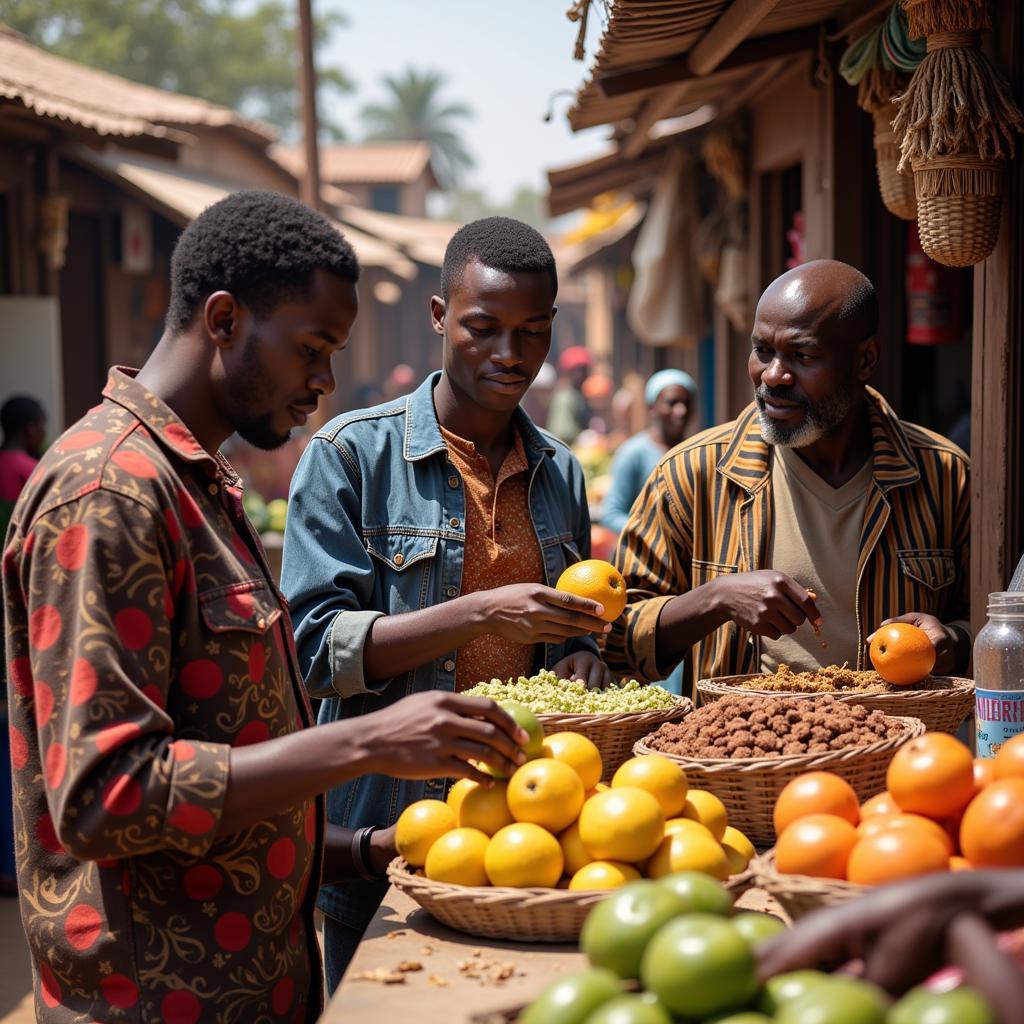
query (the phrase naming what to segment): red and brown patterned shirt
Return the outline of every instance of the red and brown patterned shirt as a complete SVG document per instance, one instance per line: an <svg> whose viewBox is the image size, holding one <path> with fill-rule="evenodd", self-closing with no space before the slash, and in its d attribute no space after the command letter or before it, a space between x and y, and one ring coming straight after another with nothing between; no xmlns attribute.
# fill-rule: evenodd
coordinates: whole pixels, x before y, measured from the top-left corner
<svg viewBox="0 0 1024 1024"><path fill-rule="evenodd" d="M316 1020L321 1007L321 975L312 917L321 864L322 800L305 802L234 835L217 834L228 784L230 748L282 736L312 724L294 652L289 616L256 536L243 513L238 478L226 461L205 452L180 420L127 371L113 370L102 402L57 441L36 470L16 506L3 562L17 858L21 910L33 961L37 1018L46 1022L115 1021L178 1024Z"/></svg>

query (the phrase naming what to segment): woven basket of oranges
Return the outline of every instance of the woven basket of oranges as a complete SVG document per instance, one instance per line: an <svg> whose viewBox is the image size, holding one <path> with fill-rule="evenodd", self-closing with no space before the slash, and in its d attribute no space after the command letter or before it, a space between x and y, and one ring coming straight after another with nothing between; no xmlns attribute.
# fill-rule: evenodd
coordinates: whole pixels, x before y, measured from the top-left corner
<svg viewBox="0 0 1024 1024"><path fill-rule="evenodd" d="M596 746L578 734L565 732L545 737L544 755L526 762L510 777L485 787L466 779L453 786L446 801L423 800L406 807L395 826L399 857L389 867L389 880L441 922L458 930L490 938L553 942L575 941L590 908L622 885L645 878L658 879L685 870L702 871L736 893L749 887L754 847L744 835L728 824L726 808L708 794L692 793L684 773L668 759L657 756L634 758L619 767L610 786L599 782L602 766Z"/></svg>

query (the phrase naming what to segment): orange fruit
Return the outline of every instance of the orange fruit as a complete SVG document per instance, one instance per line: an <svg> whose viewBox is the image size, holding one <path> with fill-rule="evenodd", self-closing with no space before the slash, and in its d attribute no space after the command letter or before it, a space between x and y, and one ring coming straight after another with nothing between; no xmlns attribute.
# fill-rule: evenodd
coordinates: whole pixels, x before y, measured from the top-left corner
<svg viewBox="0 0 1024 1024"><path fill-rule="evenodd" d="M895 815L875 815L862 822L857 830L859 838L866 838L890 829L915 828L923 830L941 842L950 856L954 855L954 843L950 835L942 826L931 819L915 814L897 814Z"/></svg>
<svg viewBox="0 0 1024 1024"><path fill-rule="evenodd" d="M620 616L625 607L627 598L625 581L616 568L608 562L598 559L587 559L566 567L556 583L556 589L596 601L603 606L603 619L608 622L612 622Z"/></svg>
<svg viewBox="0 0 1024 1024"><path fill-rule="evenodd" d="M987 787L972 800L963 816L960 831L960 845L963 856L975 867L1024 867L1024 779L1013 777L996 781Z"/></svg>
<svg viewBox="0 0 1024 1024"><path fill-rule="evenodd" d="M875 633L869 648L869 654L873 666L880 676L889 683L896 686L908 686L920 682L933 670L936 654L935 648L925 632L913 624L899 622L880 627Z"/></svg>
<svg viewBox="0 0 1024 1024"><path fill-rule="evenodd" d="M663 839L665 832L665 819L660 802L647 791L633 787L618 787L596 795L587 801L579 816L580 835L584 848L595 859L620 861L636 863L652 855Z"/></svg>
<svg viewBox="0 0 1024 1024"><path fill-rule="evenodd" d="M716 840L721 841L728 826L727 810L724 804L717 796L706 790L690 790L687 795L686 802L682 812L684 819L696 821L708 828Z"/></svg>
<svg viewBox="0 0 1024 1024"><path fill-rule="evenodd" d="M579 824L578 820L557 837L563 852L565 872L571 876L576 874L579 870L594 860L583 847L579 831Z"/></svg>
<svg viewBox="0 0 1024 1024"><path fill-rule="evenodd" d="M574 874L568 885L569 891L588 890L601 890L618 888L630 881L638 880L641 876L635 867L629 864L610 861L595 861L586 865Z"/></svg>
<svg viewBox="0 0 1024 1024"><path fill-rule="evenodd" d="M534 823L517 823L501 829L488 843L484 859L485 871L492 885L514 887L536 887L553 888L562 876L564 863L562 851L557 839L549 832Z"/></svg>
<svg viewBox="0 0 1024 1024"><path fill-rule="evenodd" d="M727 826L720 842L726 855L730 870L730 874L737 874L745 871L749 864L756 854L756 849L744 833L732 826Z"/></svg>
<svg viewBox="0 0 1024 1024"><path fill-rule="evenodd" d="M684 770L666 757L656 754L636 756L623 763L614 774L611 785L613 789L624 787L635 787L645 790L655 797L661 805L666 818L674 817L684 811L688 792L688 783Z"/></svg>
<svg viewBox="0 0 1024 1024"><path fill-rule="evenodd" d="M456 814L448 804L438 800L426 799L415 802L407 807L397 819L395 840L398 853L412 867L424 867L429 849L437 839L457 826Z"/></svg>
<svg viewBox="0 0 1024 1024"><path fill-rule="evenodd" d="M479 784L473 780L464 778L455 782L450 788L446 798L446 802L453 810L457 816L463 799L470 791L479 786Z"/></svg>
<svg viewBox="0 0 1024 1024"><path fill-rule="evenodd" d="M995 779L1002 779L1012 777L1024 777L1024 734L1018 734L1002 744L999 748L994 759L993 770Z"/></svg>
<svg viewBox="0 0 1024 1024"><path fill-rule="evenodd" d="M592 790L599 784L603 769L601 755L595 744L588 738L579 733L564 731L545 736L542 757L549 758L564 762L574 769L580 777L586 792Z"/></svg>
<svg viewBox="0 0 1024 1024"><path fill-rule="evenodd" d="M485 853L489 843L489 836L474 828L457 828L440 837L435 841L427 855L424 871L427 878L436 881L469 886L486 886L490 884L484 868Z"/></svg>
<svg viewBox="0 0 1024 1024"><path fill-rule="evenodd" d="M523 765L514 773L508 783L507 794L508 809L516 821L533 823L554 832L561 832L576 820L584 801L584 789L578 773L565 763L549 758L538 758Z"/></svg>
<svg viewBox="0 0 1024 1024"><path fill-rule="evenodd" d="M980 758L976 757L973 762L974 766L974 775L975 787L978 792L996 780L995 765L995 758Z"/></svg>
<svg viewBox="0 0 1024 1024"><path fill-rule="evenodd" d="M964 857L955 855L950 857L949 862L949 871L959 871L974 870L973 865Z"/></svg>
<svg viewBox="0 0 1024 1024"><path fill-rule="evenodd" d="M881 815L890 815L902 813L888 791L884 791L862 803L860 807L860 816L862 821L869 817Z"/></svg>
<svg viewBox="0 0 1024 1024"><path fill-rule="evenodd" d="M845 879L847 862L851 851L858 842L857 830L847 819L828 814L811 814L796 819L778 838L775 852L777 869L782 873L839 879Z"/></svg>
<svg viewBox="0 0 1024 1024"><path fill-rule="evenodd" d="M477 784L464 795L458 810L458 823L460 828L476 829L490 836L515 820L509 810L507 799L508 783L496 781L490 789Z"/></svg>
<svg viewBox="0 0 1024 1024"><path fill-rule="evenodd" d="M859 798L846 780L830 772L816 771L802 774L787 784L777 798L773 817L776 836L780 835L798 818L811 814L831 814L847 820L851 825L857 825L860 819Z"/></svg>
<svg viewBox="0 0 1024 1024"><path fill-rule="evenodd" d="M975 792L973 759L970 751L965 745L948 734L931 732L911 740L898 749L888 767L886 779L888 790L901 810L937 819L952 817L970 802Z"/></svg>
<svg viewBox="0 0 1024 1024"><path fill-rule="evenodd" d="M646 872L650 878L656 879L682 871L697 871L722 881L726 880L730 874L729 862L725 849L705 830L692 829L674 832L664 838L647 865Z"/></svg>
<svg viewBox="0 0 1024 1024"><path fill-rule="evenodd" d="M850 854L847 866L847 879L852 883L866 885L883 884L932 872L948 870L950 857L945 845L935 836L919 827L885 828L877 834L860 840Z"/></svg>

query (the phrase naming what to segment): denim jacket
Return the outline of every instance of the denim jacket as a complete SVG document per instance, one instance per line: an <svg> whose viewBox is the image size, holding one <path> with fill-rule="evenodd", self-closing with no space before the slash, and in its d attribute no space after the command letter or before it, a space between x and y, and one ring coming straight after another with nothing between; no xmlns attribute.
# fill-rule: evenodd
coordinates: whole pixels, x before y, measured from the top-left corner
<svg viewBox="0 0 1024 1024"><path fill-rule="evenodd" d="M434 373L409 397L335 418L314 436L302 457L292 481L283 558L282 588L291 604L301 667L310 695L324 699L318 720L323 723L370 713L414 692L454 688L456 651L399 677L377 683L363 678L363 645L375 618L430 607L460 595L463 566L465 499L461 476L448 458L431 395L441 374ZM529 505L543 559L547 584L553 586L566 566L590 555L590 521L581 467L565 445L540 431L520 408L515 415L529 466ZM328 820L348 828L392 824L405 806L422 798L444 798L446 780L403 781L372 774L347 783L328 794ZM351 927L363 929L378 906L387 885L360 881L323 887L319 903L325 913ZM596 643L588 637L539 648L535 667L550 666L577 650L597 651Z"/></svg>

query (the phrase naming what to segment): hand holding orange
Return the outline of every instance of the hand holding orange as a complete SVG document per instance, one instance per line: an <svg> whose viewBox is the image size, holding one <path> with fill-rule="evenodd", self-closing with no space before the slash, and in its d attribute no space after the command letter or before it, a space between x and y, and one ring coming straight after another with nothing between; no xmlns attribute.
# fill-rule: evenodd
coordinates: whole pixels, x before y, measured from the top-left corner
<svg viewBox="0 0 1024 1024"><path fill-rule="evenodd" d="M604 607L601 618L608 622L614 622L622 613L626 604L626 584L622 576L614 566L607 562L599 559L587 559L566 567L556 583L556 589L595 601Z"/></svg>
<svg viewBox="0 0 1024 1024"><path fill-rule="evenodd" d="M904 622L892 622L879 628L872 636L869 651L870 659L874 668L885 681L896 686L909 686L922 681L933 669L936 658L936 650L927 634L917 626Z"/></svg>

